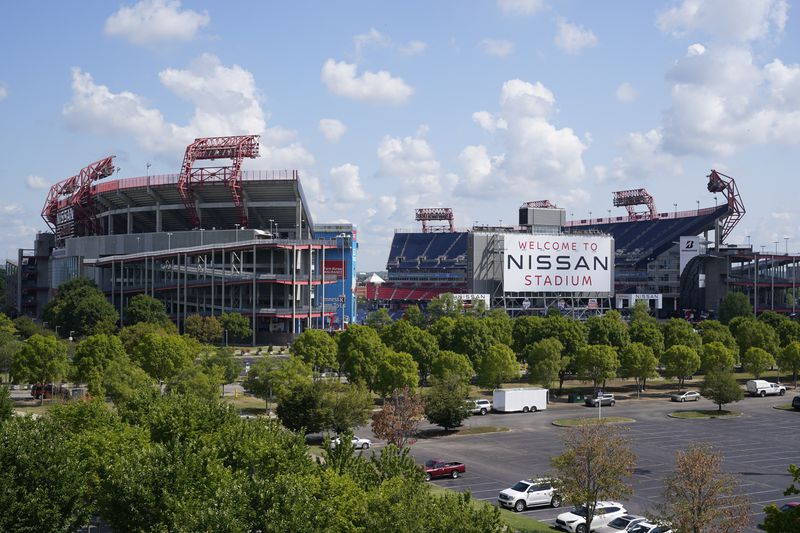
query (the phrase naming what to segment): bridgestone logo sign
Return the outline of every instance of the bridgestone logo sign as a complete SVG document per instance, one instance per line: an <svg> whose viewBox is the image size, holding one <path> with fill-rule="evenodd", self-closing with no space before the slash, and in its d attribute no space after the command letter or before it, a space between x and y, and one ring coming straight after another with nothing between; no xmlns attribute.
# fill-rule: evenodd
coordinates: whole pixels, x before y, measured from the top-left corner
<svg viewBox="0 0 800 533"><path fill-rule="evenodd" d="M508 235L504 236L505 247L504 264L504 292L612 292L613 253L611 237L530 235Z"/></svg>

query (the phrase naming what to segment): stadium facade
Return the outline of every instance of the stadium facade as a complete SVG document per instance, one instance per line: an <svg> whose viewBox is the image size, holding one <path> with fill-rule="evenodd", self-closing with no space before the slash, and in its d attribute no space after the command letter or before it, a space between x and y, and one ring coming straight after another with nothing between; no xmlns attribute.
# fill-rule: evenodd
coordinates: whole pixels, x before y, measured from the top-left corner
<svg viewBox="0 0 800 533"><path fill-rule="evenodd" d="M389 253L386 283L366 286L366 294L372 305L400 309L411 304L423 305L442 292L486 295L492 306L505 308L512 315L541 313L554 308L579 318L612 308L625 309L638 300L646 300L659 316L712 316L729 290L746 293L757 313L768 309L789 314L797 312L797 279L800 256L789 254L787 241L784 253L774 252L755 252L752 247L725 243L731 232L746 212L734 178L713 170L708 176L707 191L724 197L722 204L688 210L657 211L654 199L644 188L613 192L613 206L626 208L626 216L622 216L592 217L567 221L566 211L545 200L524 203L519 209L518 225L474 227L457 231L450 208L417 209L417 220L422 222L422 231L396 231ZM609 269L610 287L599 290L594 282L587 287L520 287L519 277L509 270L509 262L531 261L534 266L530 275L540 274L553 250L537 250L522 259L513 257L522 242L580 245L602 238L610 239L613 268ZM560 280L568 285L599 257L588 257L585 264L562 258L561 270L552 273L570 275Z"/></svg>
<svg viewBox="0 0 800 533"><path fill-rule="evenodd" d="M340 328L354 318L352 289L356 270L357 231L351 224L314 225L297 171L241 171L242 159L258 156L258 136L199 138L187 148L180 174L110 179L116 170L112 156L89 165L74 176L53 186L41 214L53 231L39 233L32 249L19 250L17 261L7 263L9 294L18 313L38 318L63 281L82 275L92 279L123 316L131 297L144 293L163 301L171 318L181 327L186 315L218 315L224 312L238 312L251 319L254 343L283 342L307 328ZM228 160L225 166L199 166L199 162L217 161Z"/></svg>

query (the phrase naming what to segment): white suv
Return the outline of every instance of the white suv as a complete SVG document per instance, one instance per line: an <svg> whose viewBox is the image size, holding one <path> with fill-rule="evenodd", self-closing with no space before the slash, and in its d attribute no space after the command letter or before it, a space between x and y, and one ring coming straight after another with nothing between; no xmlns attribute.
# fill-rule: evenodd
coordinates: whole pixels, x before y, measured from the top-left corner
<svg viewBox="0 0 800 533"><path fill-rule="evenodd" d="M534 506L549 505L555 508L560 507L562 499L554 492L553 486L551 481L547 479L536 479L534 480L522 480L516 483L513 487L504 490L499 493L498 502L500 506L513 509L518 512L525 511L528 506Z"/></svg>
<svg viewBox="0 0 800 533"><path fill-rule="evenodd" d="M586 510L584 506L576 507L571 511L558 515L555 523L555 527L572 533L589 533L586 523ZM615 519L628 513L621 503L608 501L599 501L596 506L595 513L591 525L592 531L608 524Z"/></svg>
<svg viewBox="0 0 800 533"><path fill-rule="evenodd" d="M472 407L472 413L475 414L484 415L492 411L492 405L490 401L485 399L478 399L474 400L474 404Z"/></svg>

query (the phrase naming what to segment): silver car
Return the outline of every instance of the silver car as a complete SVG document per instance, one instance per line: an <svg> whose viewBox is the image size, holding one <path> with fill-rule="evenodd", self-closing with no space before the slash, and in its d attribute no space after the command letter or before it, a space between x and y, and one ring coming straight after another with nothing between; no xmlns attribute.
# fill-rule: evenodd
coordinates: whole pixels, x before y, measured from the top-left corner
<svg viewBox="0 0 800 533"><path fill-rule="evenodd" d="M672 401L679 402L694 401L698 401L701 397L700 393L696 391L684 391L686 392L673 394L670 397Z"/></svg>
<svg viewBox="0 0 800 533"><path fill-rule="evenodd" d="M646 518L641 516L626 514L615 519L607 525L596 530L596 533L615 533L632 531L637 525L644 522Z"/></svg>

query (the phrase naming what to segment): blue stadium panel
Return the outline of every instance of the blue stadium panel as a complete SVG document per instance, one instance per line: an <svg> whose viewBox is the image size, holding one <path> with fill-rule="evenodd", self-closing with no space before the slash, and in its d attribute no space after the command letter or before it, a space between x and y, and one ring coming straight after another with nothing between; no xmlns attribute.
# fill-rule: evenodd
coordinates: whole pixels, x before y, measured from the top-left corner
<svg viewBox="0 0 800 533"><path fill-rule="evenodd" d="M464 267L467 244L467 234L463 232L457 233L395 233L386 266L391 270L400 269L435 269Z"/></svg>
<svg viewBox="0 0 800 533"><path fill-rule="evenodd" d="M728 211L728 206L724 204L711 213L699 216L605 224L595 224L587 226L581 226L580 229L592 229L611 234L614 238L618 265L631 265L643 263L669 249L683 235L698 235L704 231L713 229L717 218L724 216Z"/></svg>

